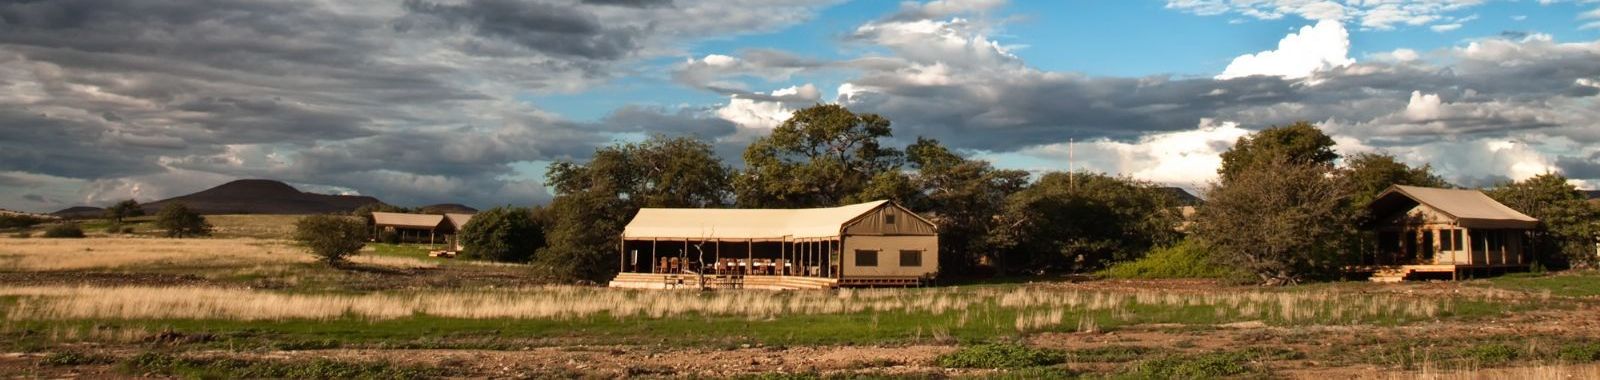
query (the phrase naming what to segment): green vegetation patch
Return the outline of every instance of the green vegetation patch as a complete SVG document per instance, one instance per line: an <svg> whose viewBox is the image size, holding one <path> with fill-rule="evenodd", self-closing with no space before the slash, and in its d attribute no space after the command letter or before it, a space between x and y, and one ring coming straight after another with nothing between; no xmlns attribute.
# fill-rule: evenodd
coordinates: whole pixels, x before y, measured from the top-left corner
<svg viewBox="0 0 1600 380"><path fill-rule="evenodd" d="M1228 278L1241 277L1238 273L1228 267L1217 264L1212 258L1211 254L1202 244L1191 239L1186 239L1175 245L1154 249L1138 260L1119 263L1103 271L1103 275L1113 278L1130 279L1197 278Z"/></svg>
<svg viewBox="0 0 1600 380"><path fill-rule="evenodd" d="M1490 279L1478 284L1487 283L1490 287L1530 292L1544 292L1548 291L1551 295L1565 297L1591 297L1600 296L1600 272L1592 271L1571 271L1564 273L1548 275L1538 274L1513 274Z"/></svg>
<svg viewBox="0 0 1600 380"><path fill-rule="evenodd" d="M416 379L439 377L445 375L436 368L401 366L383 362L360 363L330 360L320 358L307 361L253 360L226 358L188 358L163 353L147 352L124 361L120 365L123 372L132 375L144 375L151 374L192 378L285 378L308 379Z"/></svg>
<svg viewBox="0 0 1600 380"><path fill-rule="evenodd" d="M1063 353L1054 350L1033 348L1015 344L983 344L964 347L954 352L936 357L936 363L940 366L950 368L981 368L998 369L1046 366L1064 362L1067 358Z"/></svg>
<svg viewBox="0 0 1600 380"><path fill-rule="evenodd" d="M1129 366L1121 376L1125 378L1156 379L1206 379L1242 377L1252 374L1265 375L1265 369L1255 366L1252 362L1263 358L1261 353L1248 350L1171 356L1150 360L1137 362Z"/></svg>

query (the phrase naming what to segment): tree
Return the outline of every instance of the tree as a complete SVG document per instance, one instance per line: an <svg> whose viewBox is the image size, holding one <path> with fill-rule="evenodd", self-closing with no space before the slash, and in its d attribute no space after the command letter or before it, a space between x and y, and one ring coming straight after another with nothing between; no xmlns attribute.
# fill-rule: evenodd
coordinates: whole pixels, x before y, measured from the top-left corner
<svg viewBox="0 0 1600 380"><path fill-rule="evenodd" d="M116 203L105 209L106 217L112 220L114 224L121 224L125 218L143 216L144 212L142 206L136 201L132 199L128 199Z"/></svg>
<svg viewBox="0 0 1600 380"><path fill-rule="evenodd" d="M547 183L555 188L557 196L543 212L547 244L535 254L534 264L552 278L567 281L601 281L616 273L614 257L623 225L642 207L718 207L726 204L729 171L713 153L709 144L686 137L673 138L654 136L647 141L600 148L589 163L557 162L547 172Z"/></svg>
<svg viewBox="0 0 1600 380"><path fill-rule="evenodd" d="M365 226L360 220L345 216L325 215L311 215L297 220L293 237L299 244L307 248L322 262L336 266L342 264L347 256L356 254L364 245L367 234Z"/></svg>
<svg viewBox="0 0 1600 380"><path fill-rule="evenodd" d="M1001 226L997 219L1005 212L1006 198L1027 187L1029 174L1025 171L995 169L986 161L967 159L951 151L936 140L919 138L917 142L907 147L907 161L915 171L910 177L893 171L884 173L906 178L905 190L890 193L883 198L895 199L913 210L930 212L939 226L940 268L942 273L971 273L983 259L997 260L996 251L991 238ZM877 186L893 182L879 179L872 182Z"/></svg>
<svg viewBox="0 0 1600 380"><path fill-rule="evenodd" d="M165 230L168 237L180 238L209 235L212 227L203 216L193 211L181 202L174 202L166 205L156 215L155 226L159 229Z"/></svg>
<svg viewBox="0 0 1600 380"><path fill-rule="evenodd" d="M1329 167L1319 162L1308 162L1284 156L1264 162L1259 161L1212 185L1207 192L1207 201L1197 212L1194 233L1213 248L1221 262L1256 275L1264 283L1270 285L1294 284L1307 279L1335 275L1350 258L1348 249L1354 236L1355 216L1349 204L1351 196L1350 183L1329 175Z"/></svg>
<svg viewBox="0 0 1600 380"><path fill-rule="evenodd" d="M1567 178L1559 174L1547 173L1520 181L1506 183L1491 189L1486 194L1513 209L1541 220L1530 241L1535 255L1535 260L1547 266L1559 268L1570 267L1592 267L1596 266L1595 245L1600 235L1600 226L1596 225L1600 212L1595 205L1587 202L1584 195L1568 182Z"/></svg>
<svg viewBox="0 0 1600 380"><path fill-rule="evenodd" d="M1452 186L1446 181L1432 172L1431 166L1426 164L1413 168L1399 161L1392 155L1373 153L1359 153L1344 159L1345 167L1340 174L1350 182L1352 187L1352 206L1364 210L1378 194L1393 185L1405 185L1447 188Z"/></svg>
<svg viewBox="0 0 1600 380"><path fill-rule="evenodd" d="M42 237L49 238L84 238L85 234L77 223L66 222L51 226L43 232Z"/></svg>
<svg viewBox="0 0 1600 380"><path fill-rule="evenodd" d="M544 245L544 232L539 223L535 220L533 211L527 208L509 207L497 207L476 214L471 220L458 234L464 249L463 257L504 262L528 262L537 250Z"/></svg>
<svg viewBox="0 0 1600 380"><path fill-rule="evenodd" d="M1240 138L1230 150L1221 154L1222 164L1218 171L1221 179L1225 181L1252 166L1281 159L1293 164L1311 164L1330 165L1340 157L1333 149L1335 142L1318 128L1310 123L1302 121L1286 126L1274 126Z"/></svg>
<svg viewBox="0 0 1600 380"><path fill-rule="evenodd" d="M1066 173L1047 173L1037 182L1007 199L1003 221L1006 227L994 236L993 245L1005 253L998 263L1003 266L1019 264L1032 272L1097 270L1115 262L1136 259L1152 248L1176 242L1180 235L1176 230L1181 221L1175 200L1170 194L1151 184L1130 179L1084 172Z"/></svg>
<svg viewBox="0 0 1600 380"><path fill-rule="evenodd" d="M739 205L747 207L829 207L860 199L860 194L882 173L899 169L902 153L895 149L882 146L880 138L891 136L890 120L874 114L854 114L843 106L832 104L820 104L799 110L770 134L752 143L744 153L746 167L733 182Z"/></svg>

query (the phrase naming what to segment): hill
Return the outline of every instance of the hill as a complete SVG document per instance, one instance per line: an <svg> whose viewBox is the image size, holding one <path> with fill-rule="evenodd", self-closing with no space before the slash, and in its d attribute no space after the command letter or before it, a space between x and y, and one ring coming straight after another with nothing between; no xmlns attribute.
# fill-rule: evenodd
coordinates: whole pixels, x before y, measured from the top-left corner
<svg viewBox="0 0 1600 380"><path fill-rule="evenodd" d="M75 206L49 213L50 215L67 219L92 218L98 218L103 216L105 212L103 208L88 206Z"/></svg>
<svg viewBox="0 0 1600 380"><path fill-rule="evenodd" d="M263 179L244 179L230 182L195 193L143 204L146 213L155 213L170 203L181 202L201 214L309 214L348 212L367 204L382 202L376 198L368 196L327 195L303 192L283 182Z"/></svg>
<svg viewBox="0 0 1600 380"><path fill-rule="evenodd" d="M445 203L443 204L438 204L423 206L418 209L420 213L429 214L445 214L449 213L470 214L475 214L480 210L465 205L453 203Z"/></svg>

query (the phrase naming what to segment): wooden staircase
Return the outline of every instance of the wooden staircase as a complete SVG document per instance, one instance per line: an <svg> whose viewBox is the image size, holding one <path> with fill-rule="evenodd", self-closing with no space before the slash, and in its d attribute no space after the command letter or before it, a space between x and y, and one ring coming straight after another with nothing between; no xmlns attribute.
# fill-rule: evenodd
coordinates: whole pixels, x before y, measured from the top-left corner
<svg viewBox="0 0 1600 380"><path fill-rule="evenodd" d="M1404 282L1409 276L1415 272L1415 269L1403 267L1392 267L1380 268L1374 271L1371 277L1370 276L1368 281L1382 283L1395 283Z"/></svg>

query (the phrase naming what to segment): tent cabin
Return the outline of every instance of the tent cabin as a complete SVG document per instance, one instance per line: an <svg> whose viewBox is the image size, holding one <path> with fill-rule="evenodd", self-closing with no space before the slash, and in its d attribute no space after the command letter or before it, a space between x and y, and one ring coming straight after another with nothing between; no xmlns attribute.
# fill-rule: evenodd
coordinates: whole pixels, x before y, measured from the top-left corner
<svg viewBox="0 0 1600 380"><path fill-rule="evenodd" d="M1371 227L1376 236L1373 254L1365 256L1360 270L1374 272L1373 281L1400 281L1411 275L1448 273L1453 280L1463 273L1496 272L1527 269L1530 261L1529 245L1525 244L1527 235L1540 221L1501 204L1478 190L1450 189L1395 185L1380 193L1369 206L1373 220Z"/></svg>
<svg viewBox="0 0 1600 380"><path fill-rule="evenodd" d="M449 233L445 235L445 239L453 251L461 251L463 247L459 239L459 234L475 214L463 213L445 213L444 217L446 221L451 227Z"/></svg>
<svg viewBox="0 0 1600 380"><path fill-rule="evenodd" d="M938 240L936 224L888 200L834 207L803 209L698 209L642 208L624 228L619 249L619 275L611 283L611 287L656 288L687 287L779 289L816 289L843 286L915 286L933 277L938 271Z"/></svg>
<svg viewBox="0 0 1600 380"><path fill-rule="evenodd" d="M408 213L372 212L374 227L374 239L378 238L382 231L391 231L397 234L401 242L422 243L435 244L444 235L453 235L456 230L453 225L446 221L446 216L434 214L412 214Z"/></svg>

